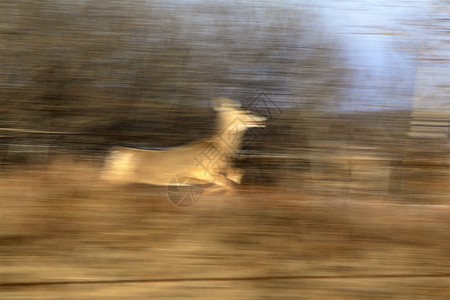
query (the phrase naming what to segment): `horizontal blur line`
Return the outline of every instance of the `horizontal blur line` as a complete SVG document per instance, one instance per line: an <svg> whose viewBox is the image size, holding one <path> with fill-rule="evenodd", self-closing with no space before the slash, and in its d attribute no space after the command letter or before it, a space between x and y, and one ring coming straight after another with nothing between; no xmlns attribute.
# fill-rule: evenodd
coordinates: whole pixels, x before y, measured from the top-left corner
<svg viewBox="0 0 450 300"><path fill-rule="evenodd" d="M450 278L450 273L444 273L442 274L390 274L368 275L361 275L335 276L331 275L303 276L273 276L251 277L214 277L192 278L177 278L155 279L141 279L119 280L101 280L71 281L43 282L1 283L0 287L38 286L49 285L76 285L99 284L111 284L134 283L159 283L182 282L214 281L216 282L223 281L255 281L278 280L317 280L340 279L373 279L396 278Z"/></svg>
<svg viewBox="0 0 450 300"><path fill-rule="evenodd" d="M450 125L448 124L437 124L417 123L413 123L410 125L415 126L432 127L438 127L445 128L450 127Z"/></svg>
<svg viewBox="0 0 450 300"><path fill-rule="evenodd" d="M398 32L351 32L348 34L352 34L369 35L405 35L408 33Z"/></svg>
<svg viewBox="0 0 450 300"><path fill-rule="evenodd" d="M80 134L80 133L67 132L49 131L35 130L27 129L9 128L0 128L0 131L20 132L29 133L34 133L53 134L75 134L73 135Z"/></svg>
<svg viewBox="0 0 450 300"><path fill-rule="evenodd" d="M445 119L447 120L413 120L412 119L411 124L418 125L431 125L446 126L450 126L450 119Z"/></svg>

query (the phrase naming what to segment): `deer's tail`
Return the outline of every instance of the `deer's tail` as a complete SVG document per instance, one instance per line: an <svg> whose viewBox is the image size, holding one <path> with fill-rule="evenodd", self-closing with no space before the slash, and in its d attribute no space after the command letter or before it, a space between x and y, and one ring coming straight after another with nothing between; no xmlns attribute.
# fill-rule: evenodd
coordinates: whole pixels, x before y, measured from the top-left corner
<svg viewBox="0 0 450 300"><path fill-rule="evenodd" d="M125 148L117 147L112 148L107 156L103 169L101 173L101 179L113 182L124 182L131 181L132 171L133 167L131 158L135 155L132 152Z"/></svg>

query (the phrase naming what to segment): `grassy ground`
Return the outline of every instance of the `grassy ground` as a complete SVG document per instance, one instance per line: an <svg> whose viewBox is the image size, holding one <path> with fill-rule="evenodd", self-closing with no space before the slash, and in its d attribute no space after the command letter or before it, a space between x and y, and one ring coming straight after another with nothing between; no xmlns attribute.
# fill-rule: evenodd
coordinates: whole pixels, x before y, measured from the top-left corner
<svg viewBox="0 0 450 300"><path fill-rule="evenodd" d="M315 189L305 190L285 188L275 182L269 186L243 185L232 195L203 195L192 208L178 208L169 201L166 188L136 185L122 187L110 186L97 180L100 164L61 158L46 167L17 169L2 173L0 188L0 299L147 299L151 298L262 299L445 299L450 297L450 209L445 201L435 204L398 200L396 195L383 194L370 196L354 193L314 193Z"/></svg>

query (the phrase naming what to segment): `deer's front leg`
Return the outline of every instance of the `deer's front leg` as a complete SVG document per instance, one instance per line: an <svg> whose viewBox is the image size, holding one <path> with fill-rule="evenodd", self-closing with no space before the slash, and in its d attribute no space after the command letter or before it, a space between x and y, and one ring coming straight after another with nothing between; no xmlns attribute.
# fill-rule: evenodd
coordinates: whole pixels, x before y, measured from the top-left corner
<svg viewBox="0 0 450 300"><path fill-rule="evenodd" d="M211 181L212 185L204 189L203 193L206 194L211 194L215 193L226 192L226 194L232 194L234 191L236 183L225 176L220 174L214 174L214 181Z"/></svg>
<svg viewBox="0 0 450 300"><path fill-rule="evenodd" d="M234 189L236 184L239 184L243 175L243 171L239 169L236 169L229 167L224 171L216 170L209 172L201 172L192 176L192 177L204 182L204 183L208 183L211 185L208 187L203 191L207 194L225 191L230 194Z"/></svg>
<svg viewBox="0 0 450 300"><path fill-rule="evenodd" d="M226 177L230 180L238 184L240 184L242 180L244 174L244 170L237 168L228 167L228 168L226 172Z"/></svg>

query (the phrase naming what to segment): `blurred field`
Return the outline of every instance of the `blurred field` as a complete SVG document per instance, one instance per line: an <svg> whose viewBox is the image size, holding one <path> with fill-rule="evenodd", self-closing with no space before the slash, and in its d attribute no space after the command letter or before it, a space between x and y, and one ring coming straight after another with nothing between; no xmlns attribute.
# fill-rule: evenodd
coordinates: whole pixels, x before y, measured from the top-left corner
<svg viewBox="0 0 450 300"><path fill-rule="evenodd" d="M1 219L0 252L0 291L2 299L108 299L168 297L175 298L223 298L256 299L263 298L308 299L313 298L408 299L442 299L449 297L450 209L448 205L428 205L422 202L408 202L391 195L319 195L310 190L289 190L278 187L276 183L266 186L244 185L233 195L203 195L193 208L178 208L169 201L166 189L144 185L112 186L97 180L99 163L60 158L47 166L11 171L3 174L0 190Z"/></svg>

